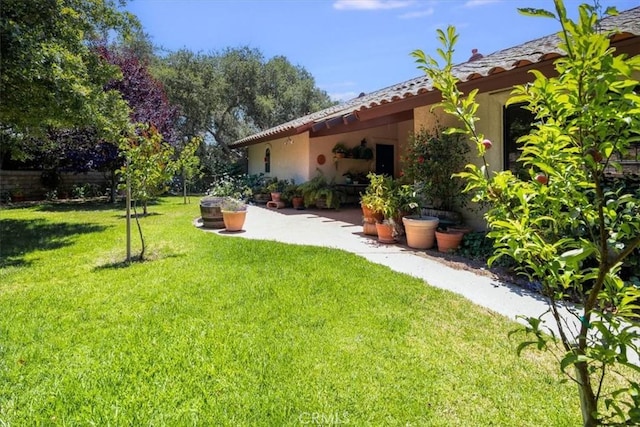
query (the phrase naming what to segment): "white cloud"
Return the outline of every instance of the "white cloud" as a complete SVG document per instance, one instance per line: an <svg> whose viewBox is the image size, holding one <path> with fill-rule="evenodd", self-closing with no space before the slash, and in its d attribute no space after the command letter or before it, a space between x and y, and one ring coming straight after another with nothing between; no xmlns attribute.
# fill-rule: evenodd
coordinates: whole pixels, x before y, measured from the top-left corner
<svg viewBox="0 0 640 427"><path fill-rule="evenodd" d="M414 19L428 16L432 16L434 13L434 8L430 8L425 10L419 11L410 12L400 15L399 18L404 19Z"/></svg>
<svg viewBox="0 0 640 427"><path fill-rule="evenodd" d="M464 5L464 7L470 8L482 6L500 2L500 0L468 0Z"/></svg>
<svg viewBox="0 0 640 427"><path fill-rule="evenodd" d="M415 0L336 0L333 4L334 9L341 10L371 10L394 9L407 7L415 3Z"/></svg>

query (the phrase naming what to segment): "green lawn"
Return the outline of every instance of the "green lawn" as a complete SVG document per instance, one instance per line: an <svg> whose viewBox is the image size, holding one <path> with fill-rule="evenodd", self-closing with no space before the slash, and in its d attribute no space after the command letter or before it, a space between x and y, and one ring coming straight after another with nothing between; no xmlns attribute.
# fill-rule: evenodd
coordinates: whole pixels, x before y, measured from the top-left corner
<svg viewBox="0 0 640 427"><path fill-rule="evenodd" d="M506 337L515 324L456 296L342 251L242 239L202 232L191 224L199 214L198 204L183 205L180 198L168 198L150 207L151 215L141 220L149 245L149 261L124 267L124 210L101 205L3 208L0 219L0 425L245 425L268 426L315 424L446 426L552 426L577 425L581 422L573 384L560 384L554 361L537 353L515 356L516 342Z"/></svg>

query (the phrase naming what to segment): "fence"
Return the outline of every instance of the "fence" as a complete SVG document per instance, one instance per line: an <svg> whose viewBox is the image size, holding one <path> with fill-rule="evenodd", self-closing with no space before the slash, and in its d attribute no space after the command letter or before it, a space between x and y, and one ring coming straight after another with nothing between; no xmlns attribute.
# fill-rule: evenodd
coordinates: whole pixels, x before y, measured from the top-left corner
<svg viewBox="0 0 640 427"><path fill-rule="evenodd" d="M45 198L47 193L52 190L46 187L42 181L43 171L14 171L0 170L0 194L4 194L9 193L14 199L15 196L22 197L27 200L40 200ZM104 173L95 171L85 173L71 173L59 172L59 181L56 187L59 197L63 198L72 194L72 189L77 185L91 184L98 187L104 191L109 186L109 182Z"/></svg>

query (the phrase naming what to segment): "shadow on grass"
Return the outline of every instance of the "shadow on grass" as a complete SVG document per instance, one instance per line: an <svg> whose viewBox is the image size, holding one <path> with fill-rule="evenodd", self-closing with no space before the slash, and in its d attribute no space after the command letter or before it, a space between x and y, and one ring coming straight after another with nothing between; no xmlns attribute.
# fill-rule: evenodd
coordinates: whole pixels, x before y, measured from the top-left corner
<svg viewBox="0 0 640 427"><path fill-rule="evenodd" d="M91 199L76 199L49 201L29 202L23 204L12 206L12 208L21 208L27 206L36 206L36 210L46 212L59 212L82 211L88 212L93 211L107 211L111 210L115 211L122 212L121 217L125 216L126 203L123 201L118 201L115 203L109 202L105 196ZM148 207L158 206L166 203L160 199L155 201L149 201L147 204ZM137 209L141 217L142 206L138 205ZM153 216L153 211L148 214Z"/></svg>
<svg viewBox="0 0 640 427"><path fill-rule="evenodd" d="M136 264L156 261L160 259L171 258L176 258L184 255L178 254L158 255L153 253L146 255L144 259L140 258L139 254L132 256L130 262L125 259L119 261L115 261L98 266L93 269L94 271L109 270L114 270L126 268Z"/></svg>
<svg viewBox="0 0 640 427"><path fill-rule="evenodd" d="M125 202L109 203L105 198L96 198L98 199L76 200L68 200L54 201L40 202L36 208L36 210L46 212L60 212L83 211L87 212L94 211L98 212L111 210L116 211L124 211L125 207Z"/></svg>
<svg viewBox="0 0 640 427"><path fill-rule="evenodd" d="M30 252L37 250L54 250L72 244L76 235L98 232L105 230L107 227L95 224L52 223L43 219L18 220L14 219L1 219L0 224L0 268L12 266L23 266L27 264L23 257Z"/></svg>

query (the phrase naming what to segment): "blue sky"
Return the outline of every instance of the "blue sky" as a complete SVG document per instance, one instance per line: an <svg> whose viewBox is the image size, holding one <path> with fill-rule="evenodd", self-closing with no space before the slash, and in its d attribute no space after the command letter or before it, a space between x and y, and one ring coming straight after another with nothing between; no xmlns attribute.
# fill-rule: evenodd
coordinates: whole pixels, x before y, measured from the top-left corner
<svg viewBox="0 0 640 427"><path fill-rule="evenodd" d="M456 62L465 62L475 47L484 55L555 32L560 28L555 20L520 16L517 7L535 7L553 10L552 0L343 0L132 0L125 8L137 16L155 44L170 51L186 48L195 52L217 52L229 47L247 46L259 49L267 59L281 54L292 63L303 67L313 75L317 85L336 100L344 100L420 76L409 53L417 48L433 54L438 46L435 30L451 24L457 27L460 36L456 51ZM640 0L600 0L603 6L616 6L620 11L639 6ZM572 17L582 1L565 0L567 8Z"/></svg>

